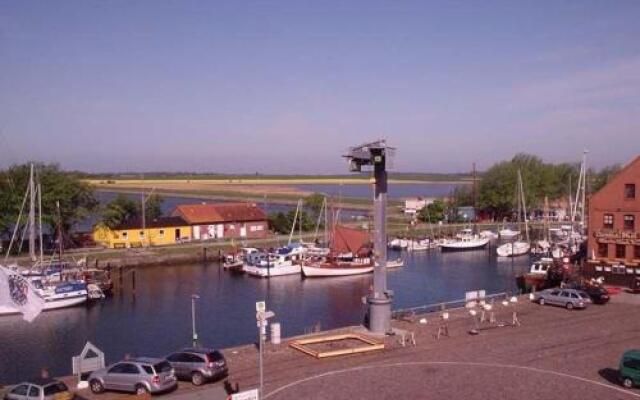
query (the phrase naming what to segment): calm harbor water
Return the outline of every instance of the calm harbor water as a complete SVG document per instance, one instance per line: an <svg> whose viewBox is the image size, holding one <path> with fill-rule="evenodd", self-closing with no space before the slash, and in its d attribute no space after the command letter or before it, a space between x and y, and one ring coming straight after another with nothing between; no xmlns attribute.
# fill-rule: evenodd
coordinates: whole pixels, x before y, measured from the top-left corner
<svg viewBox="0 0 640 400"><path fill-rule="evenodd" d="M389 198L417 197L447 197L458 184L442 183L404 184L389 184ZM332 184L328 185L322 184L299 184L295 185L289 185L305 191L323 193L330 196L354 197L363 198L371 198L373 195L372 186L360 184Z"/></svg>
<svg viewBox="0 0 640 400"><path fill-rule="evenodd" d="M97 304L43 313L30 325L17 316L0 317L0 383L12 383L38 375L41 367L47 367L54 376L71 374L71 357L79 353L87 339L105 351L108 362L118 361L126 354L160 356L191 343L190 296L197 293L201 298L197 304L197 324L202 344L221 348L254 342L256 338L255 301L266 300L268 309L275 311L277 321L282 323L283 336L302 334L316 325L327 329L360 323L363 317L362 298L372 283L372 275L338 278L302 279L298 276L280 277L262 280L243 275L234 275L222 270L217 263L140 268L136 270L136 296L131 293L130 277L125 276L125 288L113 297ZM459 253L444 253L433 251L412 255L404 254L406 267L388 271L389 288L395 291L394 309L403 308L463 298L466 290L484 289L491 293L513 290L513 276L528 269L530 259L497 260L490 250ZM390 257L397 257L398 253L390 252Z"/></svg>

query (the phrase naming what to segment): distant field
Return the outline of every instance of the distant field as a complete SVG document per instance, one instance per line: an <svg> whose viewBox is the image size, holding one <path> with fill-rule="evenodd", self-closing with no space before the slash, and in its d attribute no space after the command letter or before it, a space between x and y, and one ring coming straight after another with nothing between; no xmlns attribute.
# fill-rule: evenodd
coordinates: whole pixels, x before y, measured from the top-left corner
<svg viewBox="0 0 640 400"><path fill-rule="evenodd" d="M365 174L323 175L271 175L249 174L203 174L181 173L144 173L144 181L194 181L192 180L227 183L237 182L246 183L275 184L289 183L306 184L320 184L353 183L366 183L368 179ZM463 182L472 180L470 174L446 174L424 173L407 173L391 172L388 177L396 183L406 182L411 183ZM111 180L118 181L136 181L141 180L141 173L122 173L120 174L105 174L87 175L85 179L96 182Z"/></svg>
<svg viewBox="0 0 640 400"><path fill-rule="evenodd" d="M239 187L243 186L286 185L313 184L325 184L329 185L350 184L369 184L373 183L371 178L358 177L349 179L337 178L241 178L215 179L173 179L169 178L163 179L152 178L148 179L85 179L90 185L101 186L134 187L165 186L189 186L193 187L204 186L215 186L219 187L232 186ZM471 183L471 181L465 180L439 180L431 181L416 179L404 179L390 178L388 183L401 184L448 184L455 183L460 184Z"/></svg>

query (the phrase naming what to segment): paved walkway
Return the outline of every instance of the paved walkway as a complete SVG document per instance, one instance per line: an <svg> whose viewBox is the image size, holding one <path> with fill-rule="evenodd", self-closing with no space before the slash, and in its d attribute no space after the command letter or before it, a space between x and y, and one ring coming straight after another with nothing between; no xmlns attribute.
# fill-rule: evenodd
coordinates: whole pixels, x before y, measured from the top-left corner
<svg viewBox="0 0 640 400"><path fill-rule="evenodd" d="M541 306L522 300L517 307L521 327L510 326L512 307L497 306L496 317L504 326L483 324L478 335L467 334L475 325L465 310L454 311L449 325L450 337L435 340L439 319L431 315L426 325L416 322L394 321L396 328L415 332L417 345L404 347L399 345L395 336L386 338L387 349L379 352L318 360L290 348L285 344L268 347L265 358L265 398L272 400L301 399L428 399L563 399L640 399L640 390L624 390L616 383L616 370L620 355L627 349L640 347L640 307L632 295L622 293L605 306L593 305L587 309L570 311L552 306ZM257 352L253 345L224 351L230 365L231 374L228 383L243 390L258 387ZM214 394L224 383L220 382L196 389L188 383L181 383L178 391L165 395L169 399L178 395L212 399ZM83 397L105 400L126 395L106 395L96 396L81 391Z"/></svg>

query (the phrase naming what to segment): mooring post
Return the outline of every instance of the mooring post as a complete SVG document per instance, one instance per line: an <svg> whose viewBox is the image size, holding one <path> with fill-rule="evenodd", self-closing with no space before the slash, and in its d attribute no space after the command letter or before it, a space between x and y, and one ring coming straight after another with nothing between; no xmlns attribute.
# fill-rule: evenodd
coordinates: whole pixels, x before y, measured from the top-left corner
<svg viewBox="0 0 640 400"><path fill-rule="evenodd" d="M132 277L132 292L135 297L136 287L136 269L134 268L131 275Z"/></svg>

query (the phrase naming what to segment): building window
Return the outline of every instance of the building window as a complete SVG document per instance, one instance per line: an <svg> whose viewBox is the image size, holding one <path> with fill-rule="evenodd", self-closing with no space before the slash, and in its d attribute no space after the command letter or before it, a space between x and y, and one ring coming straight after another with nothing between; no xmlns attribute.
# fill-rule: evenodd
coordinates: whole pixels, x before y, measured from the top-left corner
<svg viewBox="0 0 640 400"><path fill-rule="evenodd" d="M624 197L626 199L635 199L636 197L636 185L634 184L625 184L625 188Z"/></svg>
<svg viewBox="0 0 640 400"><path fill-rule="evenodd" d="M604 214L603 221L603 227L607 229L613 229L614 225L614 221L613 214Z"/></svg>
<svg viewBox="0 0 640 400"><path fill-rule="evenodd" d="M160 229L159 232L159 238L164 238L165 231L163 230L165 229Z"/></svg>
<svg viewBox="0 0 640 400"><path fill-rule="evenodd" d="M634 215L625 215L624 218L624 229L627 230L635 230L635 219Z"/></svg>
<svg viewBox="0 0 640 400"><path fill-rule="evenodd" d="M636 245L635 247L634 245L634 258L636 259L640 259L640 245Z"/></svg>
<svg viewBox="0 0 640 400"><path fill-rule="evenodd" d="M616 258L625 258L626 256L626 247L625 245L617 244L616 247Z"/></svg>
<svg viewBox="0 0 640 400"><path fill-rule="evenodd" d="M601 257L608 257L608 244L606 243L599 243L598 246L598 256Z"/></svg>

